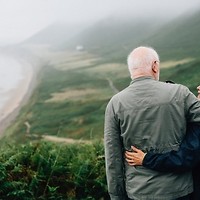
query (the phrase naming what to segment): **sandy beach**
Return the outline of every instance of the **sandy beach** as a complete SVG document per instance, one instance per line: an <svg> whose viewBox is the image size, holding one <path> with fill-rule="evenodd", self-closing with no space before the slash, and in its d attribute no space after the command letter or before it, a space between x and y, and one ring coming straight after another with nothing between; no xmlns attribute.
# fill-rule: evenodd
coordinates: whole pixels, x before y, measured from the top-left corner
<svg viewBox="0 0 200 200"><path fill-rule="evenodd" d="M7 99L3 106L3 107L0 108L0 114L1 112L0 119L0 137L4 136L3 135L3 131L9 126L19 113L20 109L23 107L30 97L36 84L36 74L34 67L32 63L26 59L23 59L23 57L20 57L14 56L15 61L19 63L21 65L22 69L22 78L20 79L15 87L9 90L5 93L5 95ZM13 59L12 54L11 57Z"/></svg>

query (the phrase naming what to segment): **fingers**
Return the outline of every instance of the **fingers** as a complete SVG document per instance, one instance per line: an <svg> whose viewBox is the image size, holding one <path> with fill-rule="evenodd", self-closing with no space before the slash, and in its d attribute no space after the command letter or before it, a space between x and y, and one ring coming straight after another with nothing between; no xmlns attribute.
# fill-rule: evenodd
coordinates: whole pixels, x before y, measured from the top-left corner
<svg viewBox="0 0 200 200"><path fill-rule="evenodd" d="M135 162L131 159L126 158L126 160L128 163L132 163Z"/></svg>
<svg viewBox="0 0 200 200"><path fill-rule="evenodd" d="M198 86L197 89L198 93L197 98L200 99L200 86Z"/></svg>
<svg viewBox="0 0 200 200"><path fill-rule="evenodd" d="M128 165L132 166L136 166L137 164L133 162L128 162L127 160L128 164Z"/></svg>
<svg viewBox="0 0 200 200"><path fill-rule="evenodd" d="M200 99L200 84L197 88L198 95L197 98Z"/></svg>
<svg viewBox="0 0 200 200"><path fill-rule="evenodd" d="M133 153L135 152L131 152L127 151L125 153L125 159L128 163L130 166L134 166L136 163L134 161L134 157Z"/></svg>
<svg viewBox="0 0 200 200"><path fill-rule="evenodd" d="M136 153L141 153L143 152L139 149L133 146L131 146L132 150Z"/></svg>
<svg viewBox="0 0 200 200"><path fill-rule="evenodd" d="M134 166L138 164L134 162L134 160L127 158L125 158L127 162L130 166Z"/></svg>
<svg viewBox="0 0 200 200"><path fill-rule="evenodd" d="M127 163L131 166L137 166L141 165L140 161L137 159L130 159L126 158Z"/></svg>
<svg viewBox="0 0 200 200"><path fill-rule="evenodd" d="M131 160L134 156L133 153L134 152L130 152L126 151L125 154L126 158Z"/></svg>
<svg viewBox="0 0 200 200"><path fill-rule="evenodd" d="M136 148L137 147L132 146L131 147L134 152L138 152L140 150Z"/></svg>
<svg viewBox="0 0 200 200"><path fill-rule="evenodd" d="M143 151L140 150L133 146L131 146L132 150L133 150L132 152L126 151L125 154L125 158L129 165L134 166L138 165L142 165L143 160L145 155Z"/></svg>

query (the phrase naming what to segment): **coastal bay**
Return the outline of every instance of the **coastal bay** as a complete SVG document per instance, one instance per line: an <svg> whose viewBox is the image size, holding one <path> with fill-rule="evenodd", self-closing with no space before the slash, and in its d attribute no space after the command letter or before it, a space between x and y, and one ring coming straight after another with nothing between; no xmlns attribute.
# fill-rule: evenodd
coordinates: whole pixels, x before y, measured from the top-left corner
<svg viewBox="0 0 200 200"><path fill-rule="evenodd" d="M6 53L1 52L0 57L0 97L1 95L0 102L0 136L2 136L5 129L15 118L18 114L21 108L27 101L31 95L34 87L35 85L35 75L32 64L26 59L23 59L23 57L10 55Z"/></svg>

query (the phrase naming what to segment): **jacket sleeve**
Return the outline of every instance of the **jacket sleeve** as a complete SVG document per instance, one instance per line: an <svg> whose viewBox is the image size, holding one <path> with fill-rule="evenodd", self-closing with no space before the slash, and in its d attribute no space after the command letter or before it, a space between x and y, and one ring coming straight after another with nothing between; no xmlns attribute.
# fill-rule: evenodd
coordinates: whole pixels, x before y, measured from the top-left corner
<svg viewBox="0 0 200 200"><path fill-rule="evenodd" d="M125 199L126 195L124 184L124 168L123 149L122 142L120 136L120 129L118 119L117 119L113 108L112 103L109 103L106 109L105 117L104 138L105 151L106 171L107 181L108 187L108 191L112 200L121 200Z"/></svg>
<svg viewBox="0 0 200 200"><path fill-rule="evenodd" d="M189 123L187 127L187 131L186 136L182 142L178 150L179 151L172 151L162 154L156 154L152 152L148 152L145 157L143 161L143 165L148 168L159 171L166 172L181 172L190 170L200 162L200 125L196 123Z"/></svg>

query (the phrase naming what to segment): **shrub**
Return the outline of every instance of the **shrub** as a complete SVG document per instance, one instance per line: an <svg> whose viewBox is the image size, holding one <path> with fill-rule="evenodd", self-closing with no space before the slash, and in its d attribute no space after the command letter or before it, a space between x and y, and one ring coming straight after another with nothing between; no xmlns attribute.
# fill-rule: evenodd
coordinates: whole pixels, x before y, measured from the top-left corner
<svg viewBox="0 0 200 200"><path fill-rule="evenodd" d="M1 148L0 159L0 193L1 199L23 200L28 199L86 199L108 199L105 174L104 151L102 142L87 144L56 144L48 142L44 142L29 143L24 145L8 146L8 145Z"/></svg>

